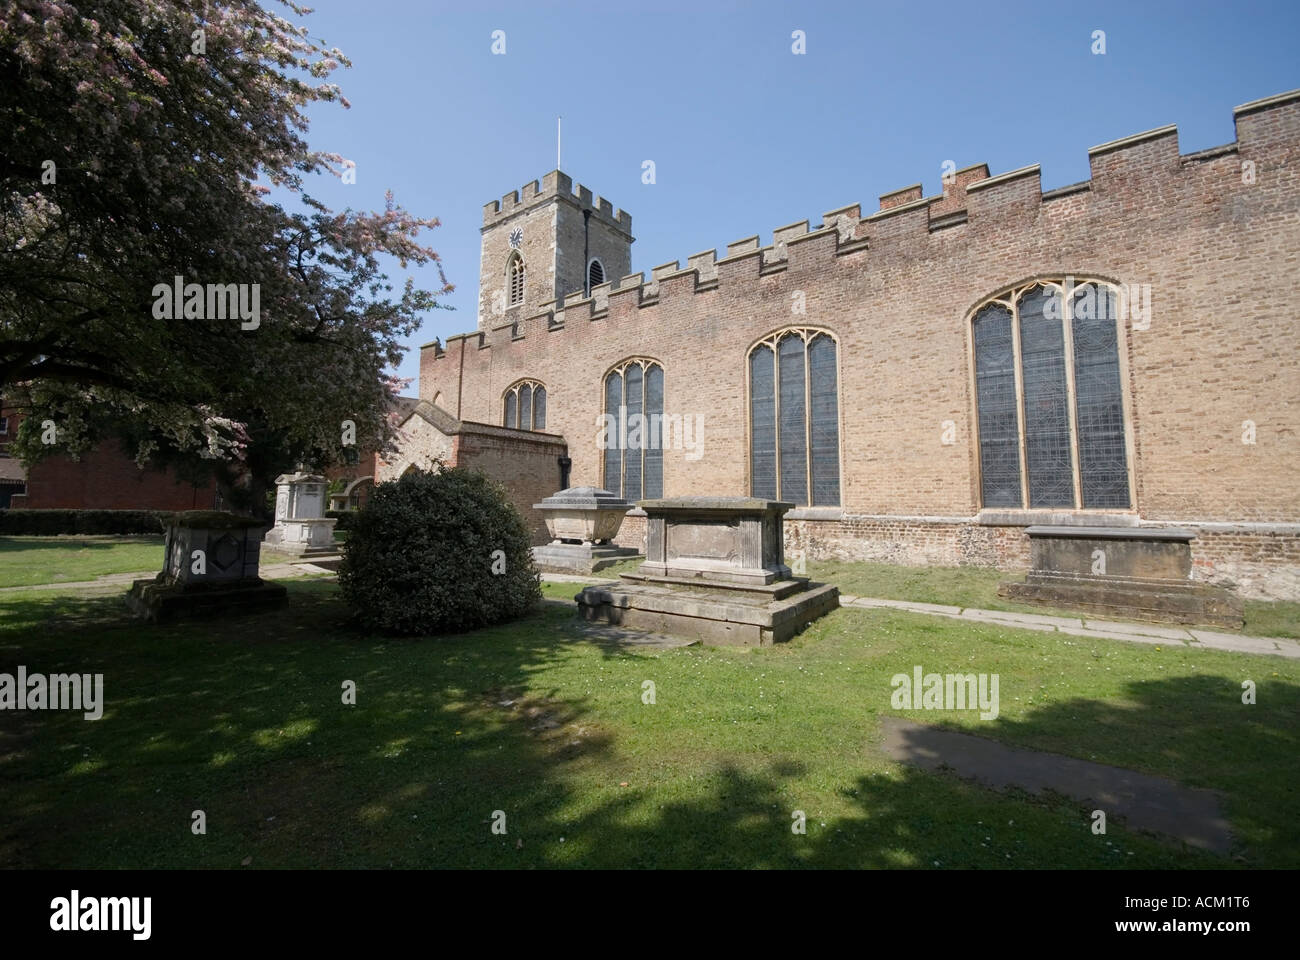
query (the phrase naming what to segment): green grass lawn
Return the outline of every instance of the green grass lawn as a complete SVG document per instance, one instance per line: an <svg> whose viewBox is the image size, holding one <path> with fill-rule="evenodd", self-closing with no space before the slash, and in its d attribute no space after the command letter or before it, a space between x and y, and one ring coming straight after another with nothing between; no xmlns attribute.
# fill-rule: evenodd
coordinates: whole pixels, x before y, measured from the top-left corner
<svg viewBox="0 0 1300 960"><path fill-rule="evenodd" d="M155 572L161 569L163 561L163 538L159 536L87 536L32 537L0 537L0 588L86 581L105 575L138 572ZM259 555L263 564L301 559L263 546Z"/></svg>
<svg viewBox="0 0 1300 960"><path fill-rule="evenodd" d="M0 670L103 672L107 706L98 722L68 713L0 713L1 863L13 867L468 867L1118 867L1299 867L1300 663L1279 658L1051 635L884 610L840 609L789 643L765 649L703 648L632 652L575 638L574 584L546 584L551 603L516 624L443 638L387 639L354 631L333 582L293 581L286 609L222 621L146 628L125 618L119 591L95 595L48 592L7 595L0 604ZM1220 858L1132 832L1112 818L1107 836L1092 836L1087 804L995 793L958 780L899 767L880 752L880 719L890 711L890 677L920 664L928 671L996 672L1000 675L1001 715L993 722L965 714L913 711L912 719L950 724L1000 740L1115 764L1222 791L1240 845L1233 858ZM1241 680L1258 683L1258 705L1241 705ZM791 834L794 810L807 814L807 836ZM357 705L341 704L342 683L356 682ZM206 813L207 835L190 833L195 809ZM491 833L494 811L505 812L507 834ZM655 683L655 704L641 702L645 681Z"/></svg>
<svg viewBox="0 0 1300 960"><path fill-rule="evenodd" d="M0 537L0 587L20 586L93 580L102 575L161 569L163 558L163 536L105 536L89 537L67 536L52 537L22 536L18 537Z"/></svg>

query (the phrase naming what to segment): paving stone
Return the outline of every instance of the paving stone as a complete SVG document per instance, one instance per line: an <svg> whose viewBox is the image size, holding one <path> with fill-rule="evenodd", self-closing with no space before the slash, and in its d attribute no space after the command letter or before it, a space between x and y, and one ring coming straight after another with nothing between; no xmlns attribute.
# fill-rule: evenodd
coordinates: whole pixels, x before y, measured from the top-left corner
<svg viewBox="0 0 1300 960"><path fill-rule="evenodd" d="M962 611L963 618L1001 622L1029 628L1054 627L1082 627L1082 620L1078 618L1067 618L1036 614L970 608Z"/></svg>
<svg viewBox="0 0 1300 960"><path fill-rule="evenodd" d="M1172 640L1186 641L1191 639L1189 632L1183 628L1164 626L1154 624L1122 622L1118 621L1085 619L1084 624L1087 628L1121 634L1137 634L1162 638Z"/></svg>
<svg viewBox="0 0 1300 960"><path fill-rule="evenodd" d="M1265 638L1244 636L1192 629L1191 633L1199 645L1227 651L1277 655L1300 660L1300 643L1282 638Z"/></svg>
<svg viewBox="0 0 1300 960"><path fill-rule="evenodd" d="M942 729L889 715L882 720L884 752L894 760L934 772L948 767L959 776L998 790L1015 787L1034 793L1051 791L1105 811L1108 819L1122 818L1129 829L1147 830L1173 837L1195 847L1226 855L1232 848L1231 826L1223 814L1221 796L1215 791L1189 787L1165 778L1066 756L1004 745L991 739ZM1082 842L1105 842L1081 830Z"/></svg>
<svg viewBox="0 0 1300 960"><path fill-rule="evenodd" d="M886 608L907 610L913 612L951 616L957 616L961 614L961 607L914 602L858 597L850 601L850 605L871 608ZM841 596L842 606L845 598Z"/></svg>
<svg viewBox="0 0 1300 960"><path fill-rule="evenodd" d="M1172 640L1165 638L1132 633L1126 633L1089 628L1080 628L1062 627L1058 629L1060 633L1086 637L1109 639L1158 645L1186 645L1186 640Z"/></svg>

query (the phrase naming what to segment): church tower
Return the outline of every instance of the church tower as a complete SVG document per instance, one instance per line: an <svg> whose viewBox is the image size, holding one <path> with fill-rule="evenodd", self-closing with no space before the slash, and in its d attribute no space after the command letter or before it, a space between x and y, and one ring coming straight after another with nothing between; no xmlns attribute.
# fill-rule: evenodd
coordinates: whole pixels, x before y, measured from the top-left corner
<svg viewBox="0 0 1300 960"><path fill-rule="evenodd" d="M540 313L543 304L573 295L581 296L592 286L619 279L631 272L631 216L579 184L575 193L571 178L557 169L537 180L485 206L481 236L480 282L477 327L484 331Z"/></svg>

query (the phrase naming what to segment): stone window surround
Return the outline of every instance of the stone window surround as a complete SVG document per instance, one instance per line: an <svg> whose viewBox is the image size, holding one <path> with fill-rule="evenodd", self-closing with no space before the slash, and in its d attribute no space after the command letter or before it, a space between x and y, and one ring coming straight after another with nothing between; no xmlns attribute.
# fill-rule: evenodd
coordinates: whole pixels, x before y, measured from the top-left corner
<svg viewBox="0 0 1300 960"><path fill-rule="evenodd" d="M815 337L823 335L831 340L836 350L837 459L841 502L840 506L823 504L814 506L798 505L786 515L786 519L838 519L842 514L844 471L843 464L844 442L842 391L843 387L842 367L843 357L839 338L831 329L812 325L800 324L783 327L770 333L751 344L745 355L746 437L747 455L746 459L747 487L753 496L752 455L752 414L753 394L750 379L750 358L755 351L766 346L772 350L775 365L778 361L777 348L782 339L791 335L799 335L804 342L805 366L805 452L807 459L807 487L809 500L813 495L812 474L811 415L811 379L808 375L808 347ZM780 413L779 380L773 383L776 391L774 415L779 426ZM773 499L779 500L780 458L780 445L778 432L775 471L778 483L778 496ZM821 513L827 511L839 511L838 517Z"/></svg>
<svg viewBox="0 0 1300 960"><path fill-rule="evenodd" d="M1073 507L1030 507L1026 454L1023 372L1021 367L1018 300L1037 287L1064 289L1065 280L1073 281L1075 291L1089 284L1111 288L1117 297L1122 296L1122 284L1086 273L1063 273L1035 277L1021 281L979 301L968 313L966 324L969 386L972 409L971 429L972 435L974 497L978 508L976 522L982 525L1030 525L1049 522L1039 518L1054 514L1069 514L1075 522L1085 522L1090 518L1115 520L1117 525L1136 524L1138 513L1135 467L1135 442L1129 381L1126 328L1122 316L1117 319L1117 348L1130 506L1127 510L1119 507L1085 508L1082 504L1074 362L1066 362L1067 389L1075 503ZM1011 312L1017 405L1022 503L1020 507L984 507L974 342L974 320L984 308L995 303L1001 304ZM1062 319L1065 357L1073 358L1072 304L1062 295ZM997 520L984 520L985 515L998 516ZM1003 519L1015 515L1015 520Z"/></svg>
<svg viewBox="0 0 1300 960"><path fill-rule="evenodd" d="M603 414L608 415L612 412L607 409L607 385L610 377L616 375L620 377L620 388L623 402L617 414L621 431L627 396L626 373L631 366L639 366L642 371L642 388L644 397L646 373L653 367L658 368L664 377L666 391L666 375L663 364L658 360L643 356L634 356L620 362L609 369L600 380L601 390L601 409ZM620 447L620 478L619 489L610 491L636 504L636 499L627 497L624 490L627 448ZM600 461L600 475L603 481L605 477L607 452L602 450ZM663 471L664 459L660 458L660 481L661 493L666 487L666 477ZM642 487L645 482L645 463L644 452L646 448L642 446ZM632 516L645 516L644 512L635 506L627 515Z"/></svg>
<svg viewBox="0 0 1300 960"><path fill-rule="evenodd" d="M525 298L526 266L521 253L517 250L512 250L507 258L505 272L506 277L507 305L512 307L522 305Z"/></svg>
<svg viewBox="0 0 1300 960"><path fill-rule="evenodd" d="M549 391L541 381L531 378L521 378L512 384L503 391L501 399L502 419L502 425L508 428L532 431L545 431L545 423L536 426L536 398L537 392L540 388L549 402ZM518 424L519 416L518 395L520 390L526 386L530 387L532 399L530 403L530 423L526 425ZM514 410L516 423L508 422L509 414L508 399L513 393L515 400L515 406ZM549 415L549 407L546 414Z"/></svg>

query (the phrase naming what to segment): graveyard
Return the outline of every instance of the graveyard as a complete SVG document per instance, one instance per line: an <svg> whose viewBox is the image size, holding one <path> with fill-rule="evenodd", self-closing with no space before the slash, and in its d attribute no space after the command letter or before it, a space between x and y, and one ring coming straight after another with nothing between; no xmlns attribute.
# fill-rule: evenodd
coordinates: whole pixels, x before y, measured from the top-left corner
<svg viewBox="0 0 1300 960"><path fill-rule="evenodd" d="M1003 623L959 621L900 608L840 606L786 642L765 646L636 644L593 628L579 616L575 595L608 579L546 581L541 607L519 621L437 638L394 638L356 629L328 571L282 578L289 601L269 609L145 626L123 604L124 582L85 586L19 583L21 548L41 539L76 571L90 538L0 538L0 649L5 660L105 674L105 717L92 723L66 712L12 714L2 754L11 801L0 845L5 862L19 867L590 867L1185 868L1293 867L1300 863L1300 833L1292 818L1300 659L1033 631ZM909 718L1002 745L1132 770L1219 798L1231 845L1217 851L1113 819L1105 836L1090 833L1091 805L1065 796L986 787L966 777L898 762L887 749L894 718ZM852 592L923 604L939 595L968 604L997 604L997 579L948 570L812 562L807 574ZM975 661L1000 677L1001 705L994 721L960 710L893 709L891 678L922 665L957 666ZM1296 605L1247 605L1246 625L1300 638ZM1243 709L1239 690L1244 676L1256 680L1260 701ZM143 544L106 541L133 568ZM205 815L207 835L190 832L196 809ZM343 703L344 681L355 683L355 703ZM504 834L491 831L496 813L504 813ZM264 571L286 558L267 551Z"/></svg>
<svg viewBox="0 0 1300 960"><path fill-rule="evenodd" d="M1285 8L1249 16L1100 5L1093 24L1055 10L952 9L921 23L909 6L702 4L644 10L338 3L314 11L287 0L17 0L0 7L0 185L0 851L24 931L126 934L100 912L158 908L159 939L249 932L299 916L319 931L398 932L429 900L405 874L357 884L282 870L926 870L867 891L877 927L1051 924L1071 937L1148 903L1142 871L1172 871L1243 906L1255 871L1300 869L1300 432L1300 294L1285 281L1300 246L1300 106ZM511 899L492 877L454 877L468 903L550 906L531 889ZM997 49L1040 71L973 70L969 51ZM1032 871L1116 871L1041 885ZM993 884L929 871L1000 870ZM1212 925L1248 931L1258 914Z"/></svg>

